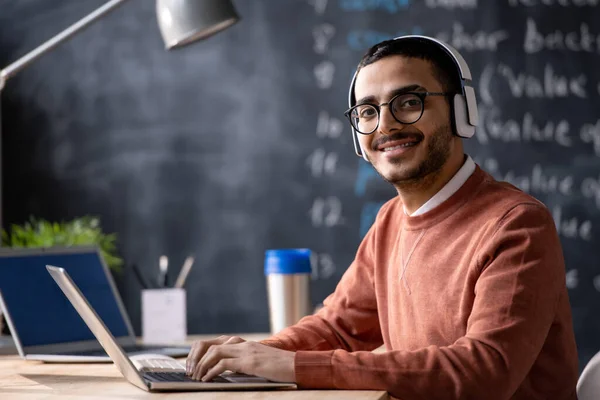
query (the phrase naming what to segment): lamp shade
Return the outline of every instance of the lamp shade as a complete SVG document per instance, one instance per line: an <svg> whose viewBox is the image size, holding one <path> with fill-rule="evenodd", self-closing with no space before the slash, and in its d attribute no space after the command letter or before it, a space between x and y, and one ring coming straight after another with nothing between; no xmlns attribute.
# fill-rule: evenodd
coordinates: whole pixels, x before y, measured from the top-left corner
<svg viewBox="0 0 600 400"><path fill-rule="evenodd" d="M194 41L206 38L234 24L240 19L230 0L156 0L156 11L158 23L166 48L170 49L188 44Z"/></svg>

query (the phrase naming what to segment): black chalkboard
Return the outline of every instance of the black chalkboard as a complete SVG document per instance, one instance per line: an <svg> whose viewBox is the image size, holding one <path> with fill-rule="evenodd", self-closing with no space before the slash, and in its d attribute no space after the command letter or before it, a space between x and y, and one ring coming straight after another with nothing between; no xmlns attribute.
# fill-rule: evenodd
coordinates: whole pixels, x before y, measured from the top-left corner
<svg viewBox="0 0 600 400"><path fill-rule="evenodd" d="M553 212L562 240L581 365L600 349L600 269L597 256L600 243L600 122L598 111L600 80L597 63L600 52L600 11L593 0L507 0L488 2L473 0L272 0L234 1L243 21L206 41L175 51L165 52L155 22L153 1L132 1L38 61L9 82L2 94L4 212L6 223L23 222L30 214L51 219L66 219L88 214L99 214L107 231L117 232L126 267L116 278L138 334L140 330L140 287L130 267L136 263L148 277L157 274L159 255L168 255L176 273L188 253L197 257L188 282L188 329L192 333L268 331L267 303L262 265L266 248L309 247L317 254L312 284L312 300L315 305L334 289L381 204L396 193L367 164L354 155L350 133L342 114L346 107L347 88L357 62L367 47L381 40L409 33L425 34L442 38L461 51L471 68L480 105L481 125L466 151L495 177L512 182L541 199ZM99 0L32 0L25 2L0 0L0 61L4 66L103 3Z"/></svg>

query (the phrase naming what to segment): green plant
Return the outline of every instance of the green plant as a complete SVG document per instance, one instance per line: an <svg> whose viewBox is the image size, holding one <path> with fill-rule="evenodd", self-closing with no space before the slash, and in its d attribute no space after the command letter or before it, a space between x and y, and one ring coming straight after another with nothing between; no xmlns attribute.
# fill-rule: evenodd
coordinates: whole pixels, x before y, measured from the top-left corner
<svg viewBox="0 0 600 400"><path fill-rule="evenodd" d="M16 248L27 248L61 246L97 245L105 261L111 270L119 272L124 261L118 255L116 247L116 234L106 234L102 232L99 219L93 216L85 216L66 222L50 222L46 220L30 217L30 220L22 225L11 225L10 232L2 230L2 241L4 246Z"/></svg>

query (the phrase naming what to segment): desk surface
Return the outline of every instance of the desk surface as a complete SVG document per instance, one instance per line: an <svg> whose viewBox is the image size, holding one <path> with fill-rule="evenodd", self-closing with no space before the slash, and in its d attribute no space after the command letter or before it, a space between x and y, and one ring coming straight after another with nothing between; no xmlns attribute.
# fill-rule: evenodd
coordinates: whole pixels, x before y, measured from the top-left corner
<svg viewBox="0 0 600 400"><path fill-rule="evenodd" d="M388 400L388 393L381 391L340 391L336 390L320 391L297 390L287 391L204 392L150 393L139 389L126 381L113 364L48 364L32 361L23 361L17 356L0 356L0 398L13 400L36 399L95 399L158 399L163 398L174 399L219 399L246 400L271 399L294 400L306 399L367 400ZM240 335L249 340L262 340L266 335L256 334ZM215 337L211 336L193 336L191 340Z"/></svg>

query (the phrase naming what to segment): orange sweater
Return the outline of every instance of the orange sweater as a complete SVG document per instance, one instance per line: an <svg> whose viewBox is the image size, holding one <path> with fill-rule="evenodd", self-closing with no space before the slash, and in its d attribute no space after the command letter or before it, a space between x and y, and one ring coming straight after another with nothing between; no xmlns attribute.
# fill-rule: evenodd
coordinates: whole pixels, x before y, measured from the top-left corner
<svg viewBox="0 0 600 400"><path fill-rule="evenodd" d="M300 388L382 389L401 400L420 399L576 399L575 387L578 375L578 363L561 247L551 215L540 202L510 185L498 182L478 167L465 184L443 204L419 217L406 217L398 197L386 202L357 251L356 258L342 278L334 293L326 299L322 310L263 342L268 345L295 351L296 380ZM387 347L385 353L370 352L383 344Z"/></svg>

